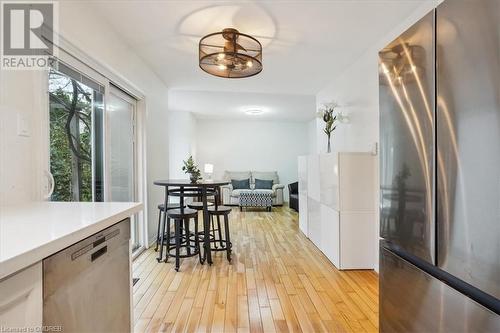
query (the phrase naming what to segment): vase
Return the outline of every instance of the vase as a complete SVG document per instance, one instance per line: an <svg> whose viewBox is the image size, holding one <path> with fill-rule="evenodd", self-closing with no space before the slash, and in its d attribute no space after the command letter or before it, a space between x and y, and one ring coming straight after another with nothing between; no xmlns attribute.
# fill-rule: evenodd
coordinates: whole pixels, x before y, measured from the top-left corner
<svg viewBox="0 0 500 333"><path fill-rule="evenodd" d="M327 153L331 153L331 147L330 136L328 136L327 145Z"/></svg>
<svg viewBox="0 0 500 333"><path fill-rule="evenodd" d="M191 183L195 184L196 183L198 179L197 176L193 175L191 175L190 178Z"/></svg>

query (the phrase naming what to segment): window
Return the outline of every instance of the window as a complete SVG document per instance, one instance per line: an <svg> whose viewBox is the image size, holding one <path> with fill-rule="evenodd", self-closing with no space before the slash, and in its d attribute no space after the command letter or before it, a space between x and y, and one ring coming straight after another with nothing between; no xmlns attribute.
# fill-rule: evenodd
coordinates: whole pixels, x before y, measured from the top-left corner
<svg viewBox="0 0 500 333"><path fill-rule="evenodd" d="M59 62L57 68L49 70L49 93L50 155L50 171L54 178L55 187L51 197L51 201L103 201L103 122L104 88L88 78Z"/></svg>

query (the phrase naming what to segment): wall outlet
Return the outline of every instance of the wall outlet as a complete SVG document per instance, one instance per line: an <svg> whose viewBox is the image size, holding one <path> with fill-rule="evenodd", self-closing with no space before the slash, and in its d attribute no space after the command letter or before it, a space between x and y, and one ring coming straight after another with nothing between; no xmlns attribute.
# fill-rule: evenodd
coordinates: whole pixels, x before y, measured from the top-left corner
<svg viewBox="0 0 500 333"><path fill-rule="evenodd" d="M29 137L30 135L30 130L29 121L26 115L25 115L18 113L17 116L17 134L18 136Z"/></svg>

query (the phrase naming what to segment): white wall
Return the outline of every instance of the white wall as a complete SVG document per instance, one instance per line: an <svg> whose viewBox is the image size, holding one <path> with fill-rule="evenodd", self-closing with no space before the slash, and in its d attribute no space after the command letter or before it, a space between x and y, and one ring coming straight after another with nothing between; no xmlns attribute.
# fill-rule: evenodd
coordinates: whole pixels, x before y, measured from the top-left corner
<svg viewBox="0 0 500 333"><path fill-rule="evenodd" d="M339 123L331 138L332 149L338 151L371 151L374 143L378 141L378 127L379 122L378 105L378 57L371 52L366 54L317 94L317 107L319 108L323 102L338 101L341 105L341 110L350 117L350 123ZM319 138L318 136L317 150L321 153L326 152L327 148L327 141L326 136L322 131L324 124L323 120L318 118L317 122Z"/></svg>
<svg viewBox="0 0 500 333"><path fill-rule="evenodd" d="M221 178L225 170L236 171L245 171L249 170L262 171L277 171L282 184L286 185L298 180L297 171L297 156L308 154L308 125L304 122L261 121L223 120L197 119L197 159L202 170L205 163L210 163L214 165L214 173L213 178ZM285 186L285 201L288 201L288 190Z"/></svg>
<svg viewBox="0 0 500 333"><path fill-rule="evenodd" d="M191 112L175 111L169 111L169 118L168 134L169 142L169 178L174 179L186 179L189 177L182 171L183 161L188 159L191 154L196 162L196 120L194 116Z"/></svg>
<svg viewBox="0 0 500 333"><path fill-rule="evenodd" d="M317 122L316 118L314 118L307 123L308 139L308 153L311 154L316 154L318 151L317 143L318 143L317 137L318 135L317 126Z"/></svg>
<svg viewBox="0 0 500 333"><path fill-rule="evenodd" d="M379 140L378 59L378 51L394 39L436 6L439 1L432 3L424 3L398 26L387 34L386 36L369 47L365 53L342 73L315 95L318 109L322 103L334 101L340 104L341 110L350 117L350 122L346 124L339 124L332 137L331 141L333 150L342 151L374 151L374 146ZM316 153L326 152L327 143L326 136L322 131L324 122L320 119L316 119ZM376 232L375 238L379 239L379 222L377 213ZM379 183L377 170L377 194L375 198L378 208L378 193ZM376 247L376 268L378 271L378 241Z"/></svg>
<svg viewBox="0 0 500 333"><path fill-rule="evenodd" d="M33 72L27 71L8 71L0 70L0 204L11 204L34 200L37 194L34 184L38 182L41 172L37 171L38 153L38 139L41 135L40 128L36 125L40 122L39 113L40 93L42 88ZM30 136L17 136L17 125L18 117L23 117Z"/></svg>
<svg viewBox="0 0 500 333"><path fill-rule="evenodd" d="M135 53L108 26L105 19L86 5L85 1L61 1L59 5L59 30L61 36L131 85L144 93L146 100L147 156L147 184L151 184L154 179L168 177L168 152L167 137L157 140L164 135L167 124L167 87ZM41 161L40 150L44 147L41 142L45 128L41 127L40 119L47 110L41 103L41 94L46 93L41 89L41 72L9 72L1 71L0 76L0 119L1 125L0 148L0 204L11 204L31 200L40 200L40 191L42 179L40 175ZM151 185L148 192L149 234L151 238L156 232L156 204L162 200L163 191ZM30 137L18 137L15 132L15 121L17 113L22 113L27 117L32 134Z"/></svg>

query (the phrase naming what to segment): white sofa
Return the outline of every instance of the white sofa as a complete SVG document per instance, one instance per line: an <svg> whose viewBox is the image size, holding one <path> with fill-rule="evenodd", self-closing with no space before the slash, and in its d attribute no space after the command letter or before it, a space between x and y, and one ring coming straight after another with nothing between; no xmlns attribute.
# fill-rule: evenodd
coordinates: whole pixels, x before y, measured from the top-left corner
<svg viewBox="0 0 500 333"><path fill-rule="evenodd" d="M267 190L259 189L259 191L270 191L272 194L274 206L278 206L283 205L284 196L283 195L284 185L279 183L279 178L276 171L269 172L247 171L225 171L224 176L224 180L241 180L250 179L250 186L251 190L254 190L255 184L255 179L268 180L273 180L273 185L271 190ZM239 205L239 196L241 191L249 191L247 190L234 190L231 184L221 187L222 193L222 201L224 205Z"/></svg>

